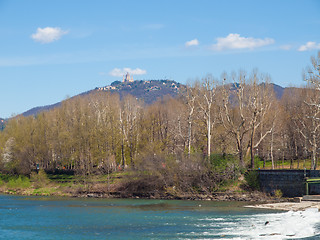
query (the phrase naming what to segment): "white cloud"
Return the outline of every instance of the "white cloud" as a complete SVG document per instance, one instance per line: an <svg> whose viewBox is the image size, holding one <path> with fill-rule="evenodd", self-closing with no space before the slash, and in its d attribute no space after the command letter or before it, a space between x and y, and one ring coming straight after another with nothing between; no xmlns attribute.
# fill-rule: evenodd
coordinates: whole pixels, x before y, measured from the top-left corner
<svg viewBox="0 0 320 240"><path fill-rule="evenodd" d="M299 51L305 51L317 49L320 49L320 43L312 42L311 41L307 42L305 45L301 45L298 50Z"/></svg>
<svg viewBox="0 0 320 240"><path fill-rule="evenodd" d="M44 28L37 28L37 32L31 35L31 38L36 41L42 43L51 43L51 42L59 40L62 36L68 33L68 31L65 31L58 27L52 28L54 27L46 27Z"/></svg>
<svg viewBox="0 0 320 240"><path fill-rule="evenodd" d="M192 39L194 40L187 41L185 44L186 47L197 46L199 45L199 41L196 39Z"/></svg>
<svg viewBox="0 0 320 240"><path fill-rule="evenodd" d="M121 77L127 73L129 73L131 75L143 75L147 73L146 70L145 70L138 68L134 69L128 68L119 69L121 68L114 68L113 70L109 72L109 75L116 77Z"/></svg>
<svg viewBox="0 0 320 240"><path fill-rule="evenodd" d="M220 51L230 49L252 49L272 44L275 42L274 39L268 38L262 39L258 39L250 37L241 37L240 34L232 33L230 33L227 37L223 38L224 37L217 38L217 43L212 45L212 49L216 51Z"/></svg>

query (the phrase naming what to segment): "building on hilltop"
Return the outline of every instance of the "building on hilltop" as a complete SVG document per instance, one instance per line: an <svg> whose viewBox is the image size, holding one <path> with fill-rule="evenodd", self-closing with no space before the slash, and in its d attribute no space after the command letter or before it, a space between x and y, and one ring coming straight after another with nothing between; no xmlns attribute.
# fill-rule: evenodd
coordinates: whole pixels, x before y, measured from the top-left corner
<svg viewBox="0 0 320 240"><path fill-rule="evenodd" d="M127 71L127 74L123 76L123 81L121 82L133 82L134 81L132 76L131 78L130 75Z"/></svg>
<svg viewBox="0 0 320 240"><path fill-rule="evenodd" d="M106 86L104 87L100 87L96 89L99 91L105 91L109 90L113 90L117 89L113 86Z"/></svg>

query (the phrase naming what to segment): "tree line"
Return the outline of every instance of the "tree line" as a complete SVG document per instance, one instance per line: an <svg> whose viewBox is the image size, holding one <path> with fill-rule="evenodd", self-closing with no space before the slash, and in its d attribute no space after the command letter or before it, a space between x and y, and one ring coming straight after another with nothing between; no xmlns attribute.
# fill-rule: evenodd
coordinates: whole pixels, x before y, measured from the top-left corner
<svg viewBox="0 0 320 240"><path fill-rule="evenodd" d="M185 86L177 98L164 98L150 105L146 105L130 95L120 99L119 95L106 92L95 92L63 101L60 107L29 117L18 116L9 120L5 128L0 134L0 154L1 170L17 173L27 173L38 166L43 169L70 169L82 174L102 173L130 169L142 170L159 169L164 172L179 168L173 175L190 168L194 173L215 165L219 155L222 159L234 159L232 167L240 169L255 168L255 159L259 158L265 164L270 161L273 169L277 159L297 160L301 167L304 159L312 159L311 169L316 169L318 164L320 123L320 51L317 56L311 59L312 66L306 71L304 78L308 84L303 88L287 88L281 99L277 99L268 74L262 74L255 70L248 74L244 71L229 74L225 73L219 78L208 75Z"/></svg>

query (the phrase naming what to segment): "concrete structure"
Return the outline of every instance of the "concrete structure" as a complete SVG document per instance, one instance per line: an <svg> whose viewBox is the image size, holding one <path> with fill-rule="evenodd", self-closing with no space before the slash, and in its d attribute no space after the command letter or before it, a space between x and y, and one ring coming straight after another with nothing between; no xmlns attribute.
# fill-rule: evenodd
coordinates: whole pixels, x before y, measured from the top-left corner
<svg viewBox="0 0 320 240"><path fill-rule="evenodd" d="M306 194L306 178L320 178L320 170L259 170L259 175L260 189L264 192L273 194L275 190L281 190L284 197L301 197ZM312 195L320 194L320 184L310 184L309 187L309 194Z"/></svg>

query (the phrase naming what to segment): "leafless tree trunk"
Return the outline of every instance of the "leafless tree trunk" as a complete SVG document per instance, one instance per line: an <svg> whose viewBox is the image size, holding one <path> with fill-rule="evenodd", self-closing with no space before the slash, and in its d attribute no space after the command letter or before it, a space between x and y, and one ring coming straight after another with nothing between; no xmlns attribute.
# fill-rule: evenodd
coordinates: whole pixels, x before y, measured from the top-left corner
<svg viewBox="0 0 320 240"><path fill-rule="evenodd" d="M311 59L312 66L308 70L304 77L306 81L310 84L312 88L309 92L310 94L308 99L305 103L312 109L312 113L306 117L311 119L312 125L311 133L311 137L309 138L309 142L312 147L312 158L311 169L316 169L317 165L317 149L318 145L317 143L318 135L318 131L320 127L320 52L319 50L317 58L313 57ZM307 136L300 133L307 139Z"/></svg>
<svg viewBox="0 0 320 240"><path fill-rule="evenodd" d="M210 158L211 150L211 141L212 135L211 131L213 126L215 122L215 118L211 115L213 115L213 105L215 100L216 94L216 83L213 77L214 76L209 75L202 79L202 80L200 88L198 100L198 104L200 108L200 112L204 119L206 124L207 131L206 136L207 134L207 154L208 158Z"/></svg>
<svg viewBox="0 0 320 240"><path fill-rule="evenodd" d="M220 114L222 123L224 127L235 139L239 158L239 162L241 167L245 167L245 163L243 157L243 148L245 136L250 129L249 123L245 112L246 108L245 96L246 78L246 74L241 71L237 77L234 73L232 77L233 81L233 84L226 84L226 75L224 78L224 83L222 89L222 104Z"/></svg>
<svg viewBox="0 0 320 240"><path fill-rule="evenodd" d="M195 93L200 90L198 90L197 86L187 86L186 91L186 101L188 109L188 120L187 118L188 124L188 136L187 140L188 152L188 157L190 158L192 142L192 133L193 117L195 110L195 106L197 94Z"/></svg>

